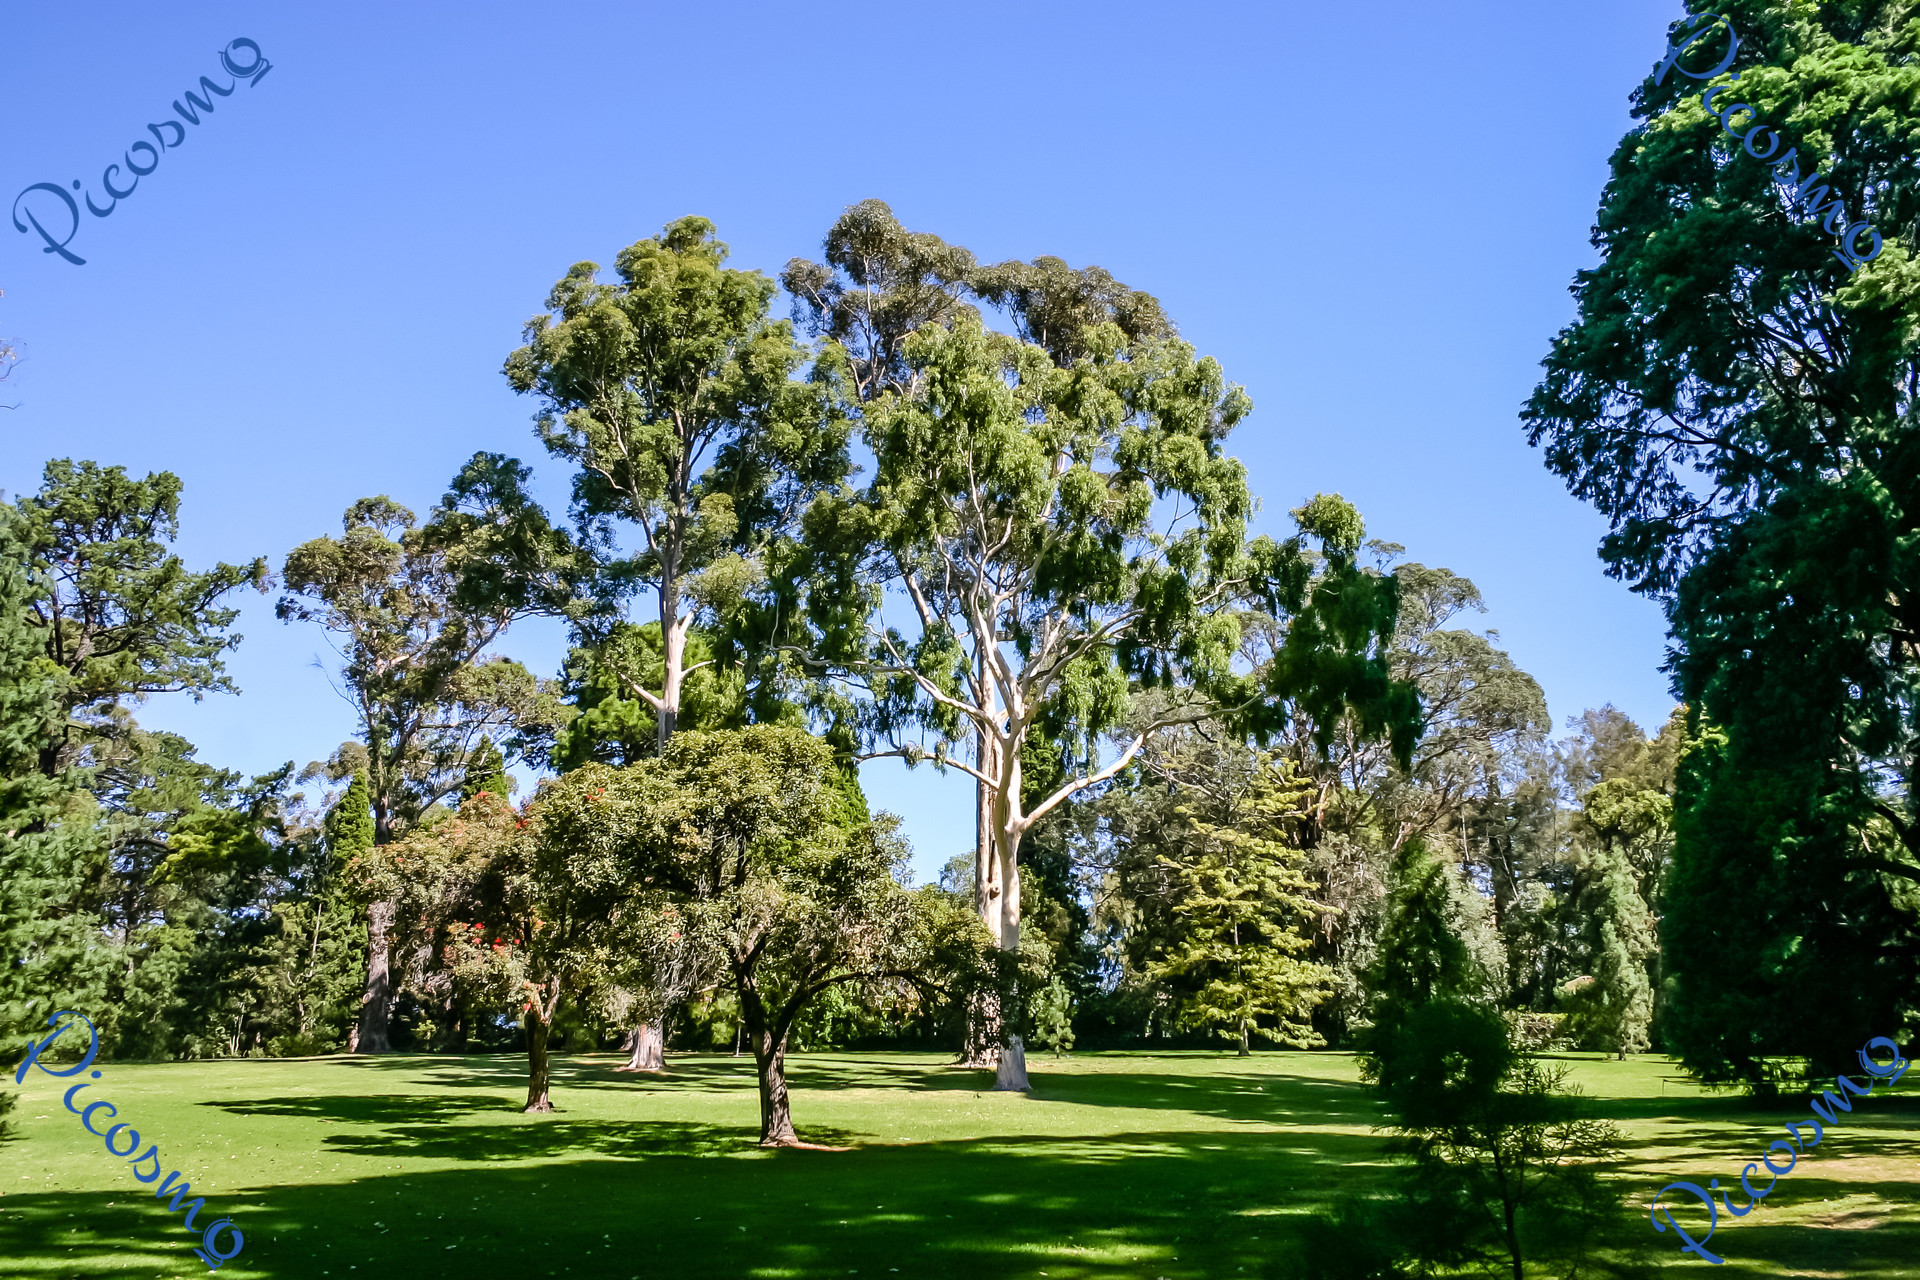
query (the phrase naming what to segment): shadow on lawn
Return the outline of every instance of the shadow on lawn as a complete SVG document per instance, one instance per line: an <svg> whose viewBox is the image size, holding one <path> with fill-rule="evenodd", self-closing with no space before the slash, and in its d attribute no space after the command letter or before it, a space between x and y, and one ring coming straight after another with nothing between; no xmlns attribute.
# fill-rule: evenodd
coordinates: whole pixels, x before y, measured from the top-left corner
<svg viewBox="0 0 1920 1280"><path fill-rule="evenodd" d="M689 1277L899 1275L905 1277L1126 1277L1277 1276L1293 1215L1310 1212L1331 1182L1379 1154L1370 1139L1317 1134L1304 1159L1260 1135L1139 1132L1095 1139L1009 1138L862 1149L842 1154L801 1151L754 1153L751 1159L691 1158L712 1145L738 1153L738 1134L687 1126L627 1126L651 1139L643 1160L604 1158L592 1126L548 1122L475 1126L465 1140L498 1147L502 1156L458 1169L391 1172L339 1184L256 1188L219 1205L247 1231L247 1249L226 1275L358 1280L356 1270L410 1277L671 1275ZM24 1276L101 1277L125 1273L118 1249L147 1250L164 1239L183 1261L158 1275L201 1273L182 1232L153 1206L101 1208L102 1195L42 1194L0 1200L0 1247ZM398 1154L398 1143L440 1142L456 1129L358 1136L382 1156ZM548 1132L553 1140L536 1150L512 1151L527 1130ZM550 1162L509 1163L512 1154ZM84 1220L85 1239L68 1234Z"/></svg>
<svg viewBox="0 0 1920 1280"><path fill-rule="evenodd" d="M690 1158L717 1135L654 1128L656 1160L605 1159L585 1127L552 1123L482 1126L475 1139L512 1143L521 1128L558 1130L572 1143L526 1153L549 1163L484 1162L452 1170L403 1171L332 1184L256 1188L218 1204L247 1231L247 1251L224 1270L226 1276L359 1280L358 1273L428 1278L486 1275L577 1277L869 1276L1134 1280L1293 1276L1291 1250L1298 1224L1380 1158L1380 1142L1369 1136L1316 1133L1276 1142L1272 1134L1135 1132L1097 1139L1022 1138L870 1148L842 1155L792 1150L741 1159ZM176 1220L130 1186L128 1195L22 1194L0 1199L0 1249L12 1275L90 1279L124 1275L134 1257L163 1247L169 1263L141 1273L184 1277L204 1274ZM1758 1213L1714 1236L1728 1258L1719 1280L1806 1271L1875 1280L1906 1274L1920 1245L1920 1214L1907 1193L1868 1216L1813 1226L1769 1223ZM1795 1204L1859 1193L1858 1187L1796 1176ZM1650 1231L1642 1212L1623 1219L1620 1231Z"/></svg>

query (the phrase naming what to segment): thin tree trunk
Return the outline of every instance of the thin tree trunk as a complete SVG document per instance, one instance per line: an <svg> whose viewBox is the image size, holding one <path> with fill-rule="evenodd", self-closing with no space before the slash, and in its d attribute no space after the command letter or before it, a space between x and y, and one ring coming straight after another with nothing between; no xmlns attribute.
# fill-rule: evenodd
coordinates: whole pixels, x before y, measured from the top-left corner
<svg viewBox="0 0 1920 1280"><path fill-rule="evenodd" d="M662 705L657 716L657 742L662 752L676 730L682 691L687 621L679 616L679 580L674 567L663 563L659 594L662 636L663 675L661 695Z"/></svg>
<svg viewBox="0 0 1920 1280"><path fill-rule="evenodd" d="M976 832L975 909L997 939L997 919L1000 877L994 855L993 792L985 783L976 778ZM957 1065L974 1068L996 1069L1000 1063L999 1026L1000 1001L991 995L978 994L967 1001L961 1051ZM975 764L984 773L992 773L991 745L984 728L975 727ZM986 679L982 658L975 696L985 697Z"/></svg>
<svg viewBox="0 0 1920 1280"><path fill-rule="evenodd" d="M351 1052L371 1054L391 1052L388 1036L392 999L390 941L396 904L390 901L372 903L368 915L368 968L356 1033L350 1048Z"/></svg>
<svg viewBox="0 0 1920 1280"><path fill-rule="evenodd" d="M761 1121L760 1146L765 1147L801 1146L792 1123L788 1091L784 1073L784 1057L786 1045L786 1028L770 1026L756 993L749 989L740 991L743 1018L754 1057L758 1081Z"/></svg>
<svg viewBox="0 0 1920 1280"><path fill-rule="evenodd" d="M539 1008L529 1009L523 1022L528 1035L529 1073L527 1102L522 1111L545 1113L553 1110L549 1095L550 1085L550 1061L549 1048L550 1024L542 1017Z"/></svg>
<svg viewBox="0 0 1920 1280"><path fill-rule="evenodd" d="M1237 1057L1250 1057L1248 1022L1243 1016L1239 1024L1239 1045Z"/></svg>

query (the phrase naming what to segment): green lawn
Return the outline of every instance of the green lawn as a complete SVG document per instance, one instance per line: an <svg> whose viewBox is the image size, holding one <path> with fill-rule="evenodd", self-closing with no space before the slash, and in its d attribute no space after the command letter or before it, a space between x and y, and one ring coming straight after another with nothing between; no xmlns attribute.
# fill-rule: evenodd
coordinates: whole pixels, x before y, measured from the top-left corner
<svg viewBox="0 0 1920 1280"><path fill-rule="evenodd" d="M662 1081L616 1074L608 1055L558 1060L552 1116L522 1117L523 1063L515 1058L406 1057L114 1065L80 1099L107 1097L208 1200L198 1225L228 1214L247 1232L246 1249L222 1277L888 1277L1285 1277L1295 1225L1340 1189L1392 1175L1351 1058L1333 1053L1162 1053L1035 1058L1032 1098L986 1092L988 1073L961 1071L928 1054L795 1055L795 1117L804 1137L853 1150L758 1152L752 1062L724 1056L678 1057ZM1575 1077L1629 1133L1636 1212L1619 1229L1654 1238L1661 1262L1716 1276L1920 1277L1920 1075L1868 1098L1747 1219L1723 1221L1711 1245L1728 1263L1714 1270L1651 1233L1644 1207L1652 1191L1674 1179L1732 1181L1806 1104L1760 1108L1685 1085L1667 1060L1598 1061L1582 1056ZM0 1275L42 1277L205 1276L188 1232L61 1104L62 1084L34 1074L15 1114L19 1135L0 1150Z"/></svg>

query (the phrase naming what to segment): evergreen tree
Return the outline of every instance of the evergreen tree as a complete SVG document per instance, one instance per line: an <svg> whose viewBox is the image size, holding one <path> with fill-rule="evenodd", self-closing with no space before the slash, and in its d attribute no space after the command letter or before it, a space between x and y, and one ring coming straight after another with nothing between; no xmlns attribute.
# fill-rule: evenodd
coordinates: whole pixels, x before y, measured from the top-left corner
<svg viewBox="0 0 1920 1280"><path fill-rule="evenodd" d="M1306 858L1293 839L1312 789L1291 779L1283 769L1263 760L1234 825L1218 825L1189 817L1193 837L1185 857L1160 856L1175 885L1172 911L1182 928L1148 972L1153 979L1169 982L1177 994L1180 1021L1188 1025L1224 1029L1237 1040L1240 1055L1247 1056L1252 1033L1291 1047L1308 1047L1319 1042L1307 1019L1327 988L1328 970L1297 957L1310 943L1302 928L1321 908L1306 896L1310 887L1303 870Z"/></svg>
<svg viewBox="0 0 1920 1280"><path fill-rule="evenodd" d="M1670 890L1661 905L1672 1001L1663 1031L1689 1068L1714 1079L1765 1082L1783 1057L1839 1069L1847 1047L1898 1021L1920 993L1920 922L1911 905L1920 876L1920 808L1909 781L1920 766L1920 723L1911 710L1920 667L1920 443L1913 390L1920 375L1920 296L1904 288L1920 194L1910 141L1920 120L1912 95L1892 89L1912 76L1917 46L1909 6L1886 0L1832 6L1752 0L1669 32L1669 57L1650 47L1649 72L1634 94L1635 127L1615 150L1593 237L1601 259L1576 282L1579 316L1555 338L1524 417L1549 466L1610 522L1600 550L1610 572L1666 605L1678 693L1722 739L1680 789ZM1876 255L1862 266L1836 256L1833 236L1857 217L1847 247Z"/></svg>
<svg viewBox="0 0 1920 1280"><path fill-rule="evenodd" d="M266 561L237 566L223 563L204 573L192 573L167 547L177 537L181 481L168 471L135 480L120 468L58 458L46 464L42 490L15 503L15 535L38 584L28 611L56 680L52 694L60 710L48 741L40 749L40 770L50 778L72 763L99 718L114 707L160 692L234 691L220 656L240 642L228 629L239 611L220 602L241 586L268 587Z"/></svg>
<svg viewBox="0 0 1920 1280"><path fill-rule="evenodd" d="M43 1033L46 1015L61 1008L100 1009L113 964L99 941L100 921L88 908L84 876L94 844L85 816L84 799L70 770L48 776L41 767L45 752L58 742L62 710L58 669L48 660L34 611L46 598L30 572L26 541L16 514L0 506L0 959L0 1055L11 1061L19 1055L29 1034ZM83 820L72 824L61 820L78 812Z"/></svg>
<svg viewBox="0 0 1920 1280"><path fill-rule="evenodd" d="M373 850L375 831L366 776L356 770L346 790L324 815L318 839L305 844L306 872L296 876L287 899L274 907L277 929L270 947L271 957L264 962L274 1035L266 1047L270 1054L302 1055L335 1051L347 1045L349 1032L358 1018L366 958L365 904L356 900L353 890L357 862Z"/></svg>
<svg viewBox="0 0 1920 1280"><path fill-rule="evenodd" d="M510 802L515 783L506 772L506 763L504 757L491 738L483 737L466 761L465 778L460 787L460 796L463 802L483 792L491 794L504 801Z"/></svg>
<svg viewBox="0 0 1920 1280"><path fill-rule="evenodd" d="M1572 921L1586 936L1589 972L1563 988L1561 1003L1568 1014L1567 1031L1584 1047L1613 1051L1618 1056L1646 1051L1653 1010L1653 991L1647 966L1657 951L1653 919L1621 854L1602 850L1592 856L1581 877L1585 882L1573 902Z"/></svg>
<svg viewBox="0 0 1920 1280"><path fill-rule="evenodd" d="M1484 1009L1493 994L1492 977L1465 939L1455 872L1415 840L1402 848L1396 867L1396 889L1374 963L1364 981L1371 996L1370 1027L1358 1036L1363 1064L1373 1071L1395 1038L1419 1010L1440 1002Z"/></svg>

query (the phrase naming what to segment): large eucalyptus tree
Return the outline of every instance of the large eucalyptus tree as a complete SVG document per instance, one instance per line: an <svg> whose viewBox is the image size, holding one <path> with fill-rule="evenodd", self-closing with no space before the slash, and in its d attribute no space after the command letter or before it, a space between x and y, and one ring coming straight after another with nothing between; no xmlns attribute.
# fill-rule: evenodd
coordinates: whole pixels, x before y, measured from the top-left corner
<svg viewBox="0 0 1920 1280"><path fill-rule="evenodd" d="M917 329L903 341L903 386L867 404L861 425L876 466L867 487L821 496L805 518L805 551L788 586L814 631L798 648L863 692L869 754L927 760L971 774L987 794L989 839L979 842L975 900L998 946L1017 952L1021 933L1020 841L1036 822L1078 792L1112 778L1163 728L1226 712L1256 736L1279 728L1278 699L1291 697L1333 719L1337 707L1355 705L1366 733L1392 732L1409 747L1417 699L1389 678L1384 658L1396 610L1393 580L1356 568L1361 522L1349 504L1323 495L1296 513L1321 547L1247 536L1254 505L1241 463L1223 453L1222 441L1251 405L1215 364L1173 337L1137 335L1101 315L1047 345L988 330L974 314ZM1293 619L1286 639L1260 671L1235 665L1243 620L1254 615ZM1022 750L1032 738L1051 742L1065 764L1061 782L1035 801L1023 796ZM1020 1036L1003 1029L999 1087L1027 1087ZM1058 302L1043 265L1022 278L1033 290L1022 311ZM1130 718L1136 688L1173 687L1144 718ZM970 736L979 740L970 761L952 749Z"/></svg>

